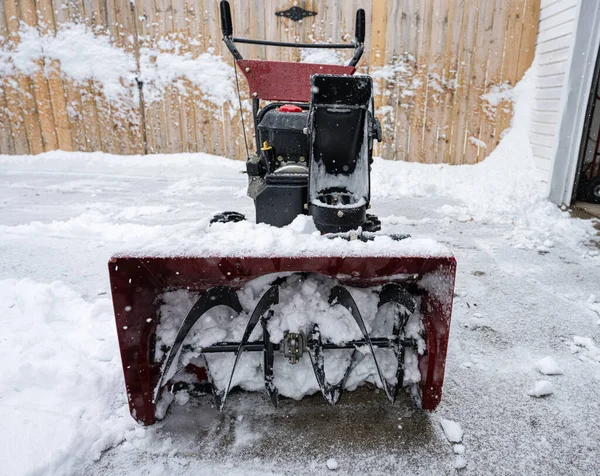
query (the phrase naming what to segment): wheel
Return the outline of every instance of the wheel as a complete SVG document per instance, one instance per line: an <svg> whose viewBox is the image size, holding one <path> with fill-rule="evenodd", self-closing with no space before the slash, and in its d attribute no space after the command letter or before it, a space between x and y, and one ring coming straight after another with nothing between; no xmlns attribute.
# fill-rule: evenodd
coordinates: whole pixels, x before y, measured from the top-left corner
<svg viewBox="0 0 600 476"><path fill-rule="evenodd" d="M245 220L245 216L243 214L233 211L222 212L214 215L210 221L210 224L217 223L226 223L239 222Z"/></svg>
<svg viewBox="0 0 600 476"><path fill-rule="evenodd" d="M377 216L369 214L366 215L366 220L363 224L362 226L362 230L366 232L376 232L381 230L381 222Z"/></svg>
<svg viewBox="0 0 600 476"><path fill-rule="evenodd" d="M590 179L586 185L585 190L585 197L587 201L591 203L600 204L600 176Z"/></svg>

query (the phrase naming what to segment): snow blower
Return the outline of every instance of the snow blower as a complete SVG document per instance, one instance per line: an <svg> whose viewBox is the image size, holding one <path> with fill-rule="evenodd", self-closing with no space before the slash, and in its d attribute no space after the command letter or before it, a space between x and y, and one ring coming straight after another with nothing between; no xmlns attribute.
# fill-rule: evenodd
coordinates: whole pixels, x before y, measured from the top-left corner
<svg viewBox="0 0 600 476"><path fill-rule="evenodd" d="M406 389L420 408L434 411L441 398L454 288L455 260L445 249L404 235L382 234L380 220L369 213L373 141L381 141L382 129L374 114L372 78L363 75L352 76L364 50L365 11L357 10L355 40L348 44L295 44L234 37L228 1L220 1L222 38L249 83L257 151L247 158L248 195L254 200L257 230L275 234L286 231L286 240L297 220L311 220L318 231L296 237L289 246L275 246L267 253L252 250L252 242L241 251L221 249L216 241L196 255L144 254L115 255L109 262L112 295L128 399L133 419L148 425L163 417L172 399L186 400L190 393L212 393L217 408L222 411L231 389L264 390L275 407L282 396L296 398L320 391L328 403L335 404L345 389L353 390L366 382L382 388L388 401L393 404L399 389ZM252 60L243 59L235 43L308 48L350 48L355 50L348 66ZM243 243L245 216L235 212L224 212L213 217L208 228L237 234Z"/></svg>

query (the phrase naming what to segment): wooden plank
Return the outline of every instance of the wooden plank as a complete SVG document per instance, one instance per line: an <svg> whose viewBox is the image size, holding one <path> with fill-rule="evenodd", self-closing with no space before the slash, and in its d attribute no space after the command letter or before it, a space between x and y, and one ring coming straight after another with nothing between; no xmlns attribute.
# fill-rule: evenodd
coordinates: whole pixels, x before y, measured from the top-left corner
<svg viewBox="0 0 600 476"><path fill-rule="evenodd" d="M410 161L421 162L425 162L424 151L424 133L427 103L426 103L428 84L428 67L430 60L430 35L428 34L431 30L433 17L433 4L427 0L420 0L418 8L416 26L418 33L418 45L416 55L416 64L415 75L413 79L418 87L414 88L415 95L410 118L410 141L408 157Z"/></svg>
<svg viewBox="0 0 600 476"><path fill-rule="evenodd" d="M56 134L56 130L50 97L50 92L44 69L44 60L40 58L33 61L37 67L30 75L31 83L39 117L42 138L45 151L54 150L58 149L58 142ZM19 0L20 14L20 20L30 27L37 28L37 23L36 6L34 0Z"/></svg>
<svg viewBox="0 0 600 476"><path fill-rule="evenodd" d="M130 8L131 16L129 19L130 24L128 28L133 32L132 43L133 54L135 58L136 90L131 93L137 100L136 105L132 107L131 116L135 118L135 123L132 124L133 121L128 121L129 127L129 133L134 139L133 145L136 146L131 148L130 153L144 154L148 154L148 143L144 94L143 81L141 77L141 55L140 51L141 45L138 28L139 16L135 2L130 2Z"/></svg>
<svg viewBox="0 0 600 476"><path fill-rule="evenodd" d="M445 85L444 95L442 107L443 109L437 136L436 162L449 162L449 154L453 137L452 132L452 122L456 113L455 106L457 97L456 92L457 75L459 67L460 47L461 34L463 26L463 22L465 11L465 0L451 0L448 9L446 38L443 59L443 77Z"/></svg>
<svg viewBox="0 0 600 476"><path fill-rule="evenodd" d="M473 45L475 44L479 18L479 0L465 0L465 16L463 17L460 50L459 68L457 76L456 94L458 99L455 105L455 114L452 127L452 143L448 161L452 164L460 164L465 163L465 151L467 135L467 125L469 106L469 89L474 59Z"/></svg>
<svg viewBox="0 0 600 476"><path fill-rule="evenodd" d="M244 139L244 130L241 119L238 103L236 99L233 104L228 104L221 110L225 118L232 117L222 122L224 126L221 130L225 133L220 140L227 142L223 148L229 157L242 160L246 160L247 155L256 154L257 148L255 141L253 118L250 107L245 107L243 111L246 134L246 139ZM265 38L265 31L271 15L275 21L275 10L271 11L267 10L268 6L264 0L253 1L250 7L246 9L246 16L248 23L240 22L240 28L247 37L257 39ZM253 46L247 50L248 57L259 59L267 57L267 48L263 46ZM249 99L250 92L243 74L239 74L238 77L241 94L243 99ZM243 11L245 7L244 2L237 2L236 8ZM233 66L230 55L226 52L225 54ZM250 106L250 101L244 101L244 104ZM248 151L246 151L246 140L248 144Z"/></svg>
<svg viewBox="0 0 600 476"><path fill-rule="evenodd" d="M427 89L423 122L424 124L421 160L426 163L437 163L441 162L437 154L439 135L444 134L445 126L443 120L446 91L448 88L444 74L444 54L446 41L450 4L448 0L432 0L431 5L431 26L429 32L429 49L428 53L429 61L427 67Z"/></svg>
<svg viewBox="0 0 600 476"><path fill-rule="evenodd" d="M371 54L369 63L369 71L375 71L382 68L385 65L386 53L387 22L388 4L387 0L373 0L373 4L370 28L370 34ZM383 94L379 94L375 96L375 109L380 108L383 102ZM381 79L376 81L379 87L381 92L385 82Z"/></svg>
<svg viewBox="0 0 600 476"><path fill-rule="evenodd" d="M122 102L118 103L106 97L98 89L95 84L94 92L98 125L103 144L103 150L115 154L129 153L129 138L127 132L127 111L125 106ZM119 0L85 0L85 11L88 24L95 31L104 31L111 36L111 45L116 48L123 48L123 41L121 37L120 21L123 14Z"/></svg>
<svg viewBox="0 0 600 476"><path fill-rule="evenodd" d="M154 135L154 148L153 153L170 153L172 141L171 136L173 133L173 125L169 119L171 113L167 98L166 92L161 99L151 103L150 114L146 114L147 122L153 123L152 131ZM146 24L149 28L145 43L145 47L151 49L158 49L157 42L166 35L166 28L164 22L164 13L165 7L162 1L158 0L142 0L148 4L144 11L147 16Z"/></svg>
<svg viewBox="0 0 600 476"><path fill-rule="evenodd" d="M369 65L367 73L375 76L375 113L381 123L383 139L382 143L377 143L373 154L392 160L396 159L396 139L395 135L396 121L396 110L400 91L398 85L403 53L403 47L400 42L401 38L401 2L386 2L384 12L379 5L379 12L375 11L375 5L372 5L371 18L375 19L381 15L385 16L385 28L383 40L385 44L384 49L379 48L381 53L373 51L369 58ZM376 41L371 39L371 35L367 35L367 39L370 45ZM367 16L367 24L369 24L369 16ZM378 59L377 54L383 55ZM377 80L378 74L382 77Z"/></svg>
<svg viewBox="0 0 600 476"><path fill-rule="evenodd" d="M146 149L147 153L158 153L162 148L161 121L161 111L162 107L160 103L155 102L151 96L146 94L149 85L144 84L142 93L144 97L143 108L144 106L145 131ZM156 23L153 0L135 0L135 16L138 39L136 43L138 50L138 54L141 58L141 51L147 51L147 49L152 47L152 39L155 33Z"/></svg>
<svg viewBox="0 0 600 476"><path fill-rule="evenodd" d="M180 151L191 152L195 150L196 137L195 136L195 121L193 105L193 101L189 94L177 94L181 142ZM189 54L192 40L188 33L188 27L186 21L186 0L171 0L171 9L172 31L176 40L182 47L176 54ZM185 89L186 93L193 90L193 84L187 79L181 81L185 84Z"/></svg>
<svg viewBox="0 0 600 476"><path fill-rule="evenodd" d="M211 127L214 153L235 159L246 160L247 155L242 124L239 107L239 102L236 98L234 103L216 107L211 104L206 104L209 123ZM264 13L259 13L255 10L262 5L257 3L248 4L239 0L232 3L232 18L235 35L248 38L264 38L264 33L251 26L251 17L255 19L264 17ZM254 131L250 103L250 95L244 75L238 69L238 79L244 108L243 112L246 132L246 139L248 143L248 154L255 154ZM217 15L214 20L223 59L234 68L234 62L232 56L220 40L222 36L220 29L220 21ZM239 52L246 58L254 58L261 54L260 48L254 45L245 45ZM215 9L216 16L219 9Z"/></svg>
<svg viewBox="0 0 600 476"><path fill-rule="evenodd" d="M82 145L82 150L87 151L94 151L103 150L103 147L96 105L96 93L93 81L88 80L79 83L75 85L80 95L81 99L80 120L83 126L84 132L84 142ZM72 0L67 3L68 7L70 20L76 23L82 23L87 24L87 16L85 10L85 6L82 0Z"/></svg>
<svg viewBox="0 0 600 476"><path fill-rule="evenodd" d="M27 139L17 92L13 86L14 80L12 75L6 75L0 79L0 153L5 154L24 154L28 152L28 148ZM8 48L9 35L4 10L4 3L0 1L0 49Z"/></svg>
<svg viewBox="0 0 600 476"><path fill-rule="evenodd" d="M491 33L488 38L489 46L487 64L488 62L484 93L490 93L494 87L500 87L502 82L502 66L504 58L504 21L506 8L510 8L510 4L502 1L496 0L494 8L494 13ZM482 109L479 139L485 143L487 148L483 151L478 149L488 155L495 148L500 139L495 127L497 108L489 104L487 101L483 100L481 104Z"/></svg>
<svg viewBox="0 0 600 476"><path fill-rule="evenodd" d="M522 29L521 40L519 50L519 58L517 66L517 74L516 72L517 81L521 79L526 70L530 67L533 61L535 53L535 43L538 31L538 27L540 10L540 0L527 0L525 8L525 12L522 18ZM572 25L570 30L573 31Z"/></svg>
<svg viewBox="0 0 600 476"><path fill-rule="evenodd" d="M44 151L44 145L37 107L31 78L23 74L19 73L16 78L16 84L13 88L17 90L29 146L29 153L33 154L37 154ZM6 25L10 36L16 40L19 34L19 28L20 14L18 0L4 0Z"/></svg>
<svg viewBox="0 0 600 476"><path fill-rule="evenodd" d="M417 21L419 16L417 4L411 0L404 0L403 4L390 16L393 20L388 23L391 34L395 41L390 42L390 51L396 67L395 76L395 86L393 94L395 102L391 105L394 109L393 115L395 126L392 132L393 137L392 154L383 156L387 158L410 161L411 125L411 117L414 109L416 80L415 76L416 64L416 57L419 39L419 33ZM395 24L399 24L401 34L395 37L392 31Z"/></svg>
<svg viewBox="0 0 600 476"><path fill-rule="evenodd" d="M135 58L135 64L136 80L130 85L132 100L122 104L118 103L118 114L116 122L129 140L121 145L124 154L140 154L147 153L146 140L143 128L145 123L143 100L143 91L139 90L137 80L140 76L140 46L137 27L137 11L135 3L130 0L117 0L121 3L118 15L119 38L118 45Z"/></svg>
<svg viewBox="0 0 600 476"><path fill-rule="evenodd" d="M84 125L83 122L83 112L79 85L76 85L73 80L65 77L61 74L65 94L66 108L70 129L73 150L87 150L87 145ZM55 27L58 31L62 26L71 21L67 0L53 0L52 5L54 16Z"/></svg>
<svg viewBox="0 0 600 476"><path fill-rule="evenodd" d="M62 150L69 151L73 150L73 146L70 123L67 111L67 101L65 95L64 84L60 74L60 61L45 58L44 61L46 75L50 94L50 99L56 131L57 143L58 148ZM38 29L42 35L54 35L56 31L52 1L50 0L36 0L37 10Z"/></svg>
<svg viewBox="0 0 600 476"><path fill-rule="evenodd" d="M521 45L522 23L527 2L527 0L514 0L509 9L507 9L505 23L504 58L502 73L501 84L505 84L509 87L514 87L518 79L518 70L519 54L510 54L519 50ZM510 126L510 122L512 115L512 104L508 99L500 102L497 108L495 124L496 134L498 138L502 137L506 129Z"/></svg>
<svg viewBox="0 0 600 476"><path fill-rule="evenodd" d="M485 155L487 147L481 138L481 119L486 116L482 112L482 102L481 95L486 92L486 83L488 71L489 49L489 32L493 30L494 10L495 0L479 2L479 16L477 29L473 46L471 74L469 76L468 101L466 128L466 138L464 163L472 164L482 160Z"/></svg>
<svg viewBox="0 0 600 476"><path fill-rule="evenodd" d="M371 49L368 65L369 73L372 74L382 70L386 63L387 56L386 49L388 9L389 3L385 0L373 0L370 21L369 40ZM374 85L375 92L379 91L374 98L374 106L376 113L381 110L382 106L387 104L389 96L388 84L394 85L382 77L374 79ZM376 144L375 154L379 155L388 150L392 142L392 137L386 133L384 138L385 144ZM385 114L379 118L383 128L386 132L390 130L390 123L393 119L390 114ZM366 21L369 22L368 16Z"/></svg>
<svg viewBox="0 0 600 476"><path fill-rule="evenodd" d="M188 44L189 52L195 57L206 51L208 47L205 42L205 28L204 23L207 17L204 13L203 4L201 0L186 0L184 6L184 17L186 34L189 39ZM207 144L209 137L203 129L203 116L196 88L190 85L188 92L189 95L185 106L186 110L188 125L192 130L190 132L190 137L186 138L190 152L202 152L207 150Z"/></svg>
<svg viewBox="0 0 600 476"><path fill-rule="evenodd" d="M216 109L213 105L204 103L205 113L204 117L206 118L209 133L210 147L209 152L216 155L223 155L227 154L227 144L231 144L231 138L241 138L241 128L236 121L237 115L233 118L231 128L225 125L226 117L224 109ZM221 40L222 36L220 22L219 4L210 0L204 0L204 5L205 11L208 16L207 29L209 35L208 42L214 54L221 57L229 64L233 67L233 59ZM243 10L242 2L232 2L232 15L235 16L235 11ZM245 83L243 76L239 75L240 86ZM234 32L239 31L234 23Z"/></svg>
<svg viewBox="0 0 600 476"><path fill-rule="evenodd" d="M9 112L3 88L0 85L0 154L14 154L15 152L10 122Z"/></svg>

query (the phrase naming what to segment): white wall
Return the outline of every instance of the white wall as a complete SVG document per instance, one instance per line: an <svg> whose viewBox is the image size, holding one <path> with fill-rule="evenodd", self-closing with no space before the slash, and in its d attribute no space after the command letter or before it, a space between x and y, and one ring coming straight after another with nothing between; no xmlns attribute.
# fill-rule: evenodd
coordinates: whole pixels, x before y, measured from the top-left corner
<svg viewBox="0 0 600 476"><path fill-rule="evenodd" d="M534 62L537 64L538 78L531 128L531 139L536 165L545 172L548 180L550 180L552 164L558 140L558 129L560 122L563 102L566 98L566 92L565 85L568 73L572 48L575 37L574 33L577 22L578 7L581 0L541 0L541 5L539 25Z"/></svg>

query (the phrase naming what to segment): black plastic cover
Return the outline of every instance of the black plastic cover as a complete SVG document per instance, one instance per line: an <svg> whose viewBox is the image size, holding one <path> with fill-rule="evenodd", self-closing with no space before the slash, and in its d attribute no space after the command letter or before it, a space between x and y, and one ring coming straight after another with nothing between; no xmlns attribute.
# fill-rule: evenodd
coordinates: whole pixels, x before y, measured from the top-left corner
<svg viewBox="0 0 600 476"><path fill-rule="evenodd" d="M266 140L273 149L276 156L281 156L286 161L291 161L298 162L300 157L308 158L308 137L304 132L308 124L308 111L298 112L281 112L276 109L271 109L265 113L258 126L259 138L261 146Z"/></svg>

